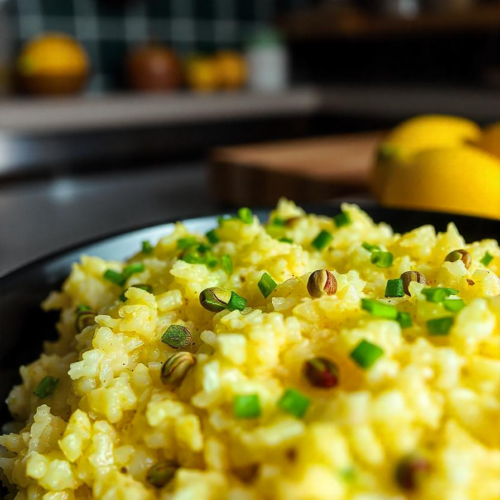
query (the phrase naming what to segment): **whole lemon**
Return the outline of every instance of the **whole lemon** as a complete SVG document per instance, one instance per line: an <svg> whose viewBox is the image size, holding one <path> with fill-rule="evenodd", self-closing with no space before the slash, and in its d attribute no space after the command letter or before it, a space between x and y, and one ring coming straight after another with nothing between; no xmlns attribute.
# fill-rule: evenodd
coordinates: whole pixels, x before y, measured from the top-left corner
<svg viewBox="0 0 500 500"><path fill-rule="evenodd" d="M220 85L220 79L215 59L212 57L207 57L193 56L186 62L186 77L188 85L192 90L203 92L212 92L218 89Z"/></svg>
<svg viewBox="0 0 500 500"><path fill-rule="evenodd" d="M500 219L500 161L491 155L471 146L461 146L424 151L417 154L403 166L392 169L380 197L381 203L388 206L443 211L496 218Z"/></svg>
<svg viewBox="0 0 500 500"><path fill-rule="evenodd" d="M491 125L485 129L483 134L479 140L477 144L480 148L500 158L500 122L495 124Z"/></svg>
<svg viewBox="0 0 500 500"><path fill-rule="evenodd" d="M478 140L481 134L481 130L475 123L463 118L444 115L423 115L411 119L404 122L388 133L380 145L378 150L374 168L372 172L372 191L379 196L391 169L407 161L410 157L419 152L431 149L445 147L452 147L474 142Z"/></svg>
<svg viewBox="0 0 500 500"><path fill-rule="evenodd" d="M81 45L68 35L57 33L49 33L37 37L26 44L19 55L16 66L17 78L22 89L30 93L44 95L72 94L81 91L86 83L90 70L89 58Z"/></svg>

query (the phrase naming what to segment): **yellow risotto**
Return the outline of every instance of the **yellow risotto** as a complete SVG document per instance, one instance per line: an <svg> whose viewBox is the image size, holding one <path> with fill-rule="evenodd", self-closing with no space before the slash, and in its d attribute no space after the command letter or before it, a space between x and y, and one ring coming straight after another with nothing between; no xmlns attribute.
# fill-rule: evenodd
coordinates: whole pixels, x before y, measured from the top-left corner
<svg viewBox="0 0 500 500"><path fill-rule="evenodd" d="M439 235L431 225L400 235L385 224L376 224L356 206L346 204L334 219L307 213L284 199L264 225L247 209L240 209L238 217L220 219L218 227L206 235L190 234L181 222L154 246L145 241L128 263L109 262L88 255L75 264L61 291L52 293L42 305L47 310L60 310L59 341L47 344L40 359L21 369L22 383L11 391L8 402L14 421L0 438L0 475L16 500L120 499L125 500L327 500L498 500L500 488L500 250L494 239L467 244L452 223Z"/></svg>

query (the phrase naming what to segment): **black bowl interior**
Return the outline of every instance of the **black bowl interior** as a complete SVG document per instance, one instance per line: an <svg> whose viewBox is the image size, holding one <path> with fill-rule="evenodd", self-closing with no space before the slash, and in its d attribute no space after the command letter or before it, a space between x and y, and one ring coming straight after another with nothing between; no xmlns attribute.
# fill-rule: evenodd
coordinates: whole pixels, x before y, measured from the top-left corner
<svg viewBox="0 0 500 500"><path fill-rule="evenodd" d="M37 261L7 275L0 279L0 425L10 419L4 400L14 384L19 382L19 367L37 358L41 351L43 340L55 338L55 325L58 315L44 313L40 307L41 301L53 290L57 290L71 270L71 265L79 260L82 254L93 255L112 260L125 260L140 249L142 240L150 240L154 242L172 230L172 223L166 223L105 238L70 249ZM448 223L453 220L468 242L488 238L498 239L500 235L500 221L445 214L384 209L366 205L364 209L378 222L387 222L398 232L404 232L425 224L432 224L440 231L445 230ZM203 233L217 225L216 215L188 220L186 224L190 230ZM339 204L325 204L305 207L310 212L331 216L338 214L340 209ZM268 211L260 210L255 212L261 220L266 220Z"/></svg>

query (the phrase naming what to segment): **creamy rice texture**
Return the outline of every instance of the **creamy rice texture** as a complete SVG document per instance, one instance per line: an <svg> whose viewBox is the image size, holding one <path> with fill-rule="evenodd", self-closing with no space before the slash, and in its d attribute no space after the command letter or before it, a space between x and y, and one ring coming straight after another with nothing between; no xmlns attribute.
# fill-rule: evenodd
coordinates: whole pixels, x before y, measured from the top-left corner
<svg viewBox="0 0 500 500"><path fill-rule="evenodd" d="M209 243L204 235L190 235L181 222L152 249L146 247L125 264L84 255L73 268L61 291L50 294L42 307L60 310L59 341L47 344L39 360L21 369L22 383L11 391L8 402L14 421L0 438L0 475L15 499L238 500L274 499L281 500L491 500L499 498L500 486L500 253L496 240L466 243L452 223L444 234L427 225L399 236L387 224L376 224L356 206L344 204L340 220L305 213L291 202L281 201L268 223L260 224L256 217L221 221ZM200 293L210 287L223 287L248 301L243 310L208 311L199 302ZM338 378L327 387L318 387L304 371L305 363L318 357L332 362ZM336 279L336 293L312 298L306 286L311 272L328 269ZM167 384L162 366L179 351L196 362L177 383ZM408 295L385 298L388 280L397 280L407 271L420 272L428 283L410 282ZM189 346L177 350L161 340L170 325L184 326L192 336ZM258 285L265 272L278 284L266 298ZM471 262L444 260L457 248L468 251ZM103 274L110 269L126 281L117 284ZM322 230L334 237L323 242L315 240ZM446 288L446 298L435 296L434 288ZM289 407L282 399L287 392L292 395ZM381 303L391 306L382 313L376 307ZM380 252L392 258L380 261ZM88 311L75 312L83 304Z"/></svg>

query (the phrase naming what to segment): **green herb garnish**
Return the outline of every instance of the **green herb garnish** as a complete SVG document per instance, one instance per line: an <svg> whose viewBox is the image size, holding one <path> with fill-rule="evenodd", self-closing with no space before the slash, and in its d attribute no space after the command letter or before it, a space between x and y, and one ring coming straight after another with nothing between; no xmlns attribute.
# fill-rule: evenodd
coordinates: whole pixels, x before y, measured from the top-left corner
<svg viewBox="0 0 500 500"><path fill-rule="evenodd" d="M428 333L433 336L441 336L448 335L454 321L453 317L444 317L442 318L434 319L427 321Z"/></svg>
<svg viewBox="0 0 500 500"><path fill-rule="evenodd" d="M312 242L311 245L316 249L320 251L327 247L333 240L333 237L331 233L325 230L322 230L316 237Z"/></svg>
<svg viewBox="0 0 500 500"><path fill-rule="evenodd" d="M234 397L233 404L233 411L236 418L243 419L249 419L258 418L261 414L260 402L259 397L256 393L251 395L238 395Z"/></svg>
<svg viewBox="0 0 500 500"><path fill-rule="evenodd" d="M397 320L398 312L395 306L383 303L376 300L363 298L361 301L361 305L362 309L368 311L371 315L382 318Z"/></svg>
<svg viewBox="0 0 500 500"><path fill-rule="evenodd" d="M303 417L307 411L310 404L310 399L298 391L294 389L287 389L282 396L278 402L278 407L282 410L299 418Z"/></svg>
<svg viewBox="0 0 500 500"><path fill-rule="evenodd" d="M153 253L153 248L150 242L151 241L146 240L142 242L142 253L147 254L149 254Z"/></svg>
<svg viewBox="0 0 500 500"><path fill-rule="evenodd" d="M442 302L447 298L453 295L458 295L459 291L451 288L437 287L429 287L422 289L421 293L426 296L428 302L438 303Z"/></svg>
<svg viewBox="0 0 500 500"><path fill-rule="evenodd" d="M264 273L258 283L258 286L263 296L266 298L272 293L277 286L277 284L273 279L268 273Z"/></svg>
<svg viewBox="0 0 500 500"><path fill-rule="evenodd" d="M396 319L400 325L402 329L410 328L413 324L410 313L404 312L398 312L397 318Z"/></svg>
<svg viewBox="0 0 500 500"><path fill-rule="evenodd" d="M338 228L349 225L353 222L352 221L348 213L344 212L341 212L343 213L336 215L338 216L333 217L333 219L337 227Z"/></svg>
<svg viewBox="0 0 500 500"><path fill-rule="evenodd" d="M123 274L113 270L108 269L103 275L104 278L118 286L123 286L127 280L127 278L123 276Z"/></svg>
<svg viewBox="0 0 500 500"><path fill-rule="evenodd" d="M443 301L443 305L446 310L456 313L460 311L465 307L465 302L461 299L457 299L447 298Z"/></svg>
<svg viewBox="0 0 500 500"><path fill-rule="evenodd" d="M244 298L238 295L236 292L232 291L231 294L230 299L227 306L228 310L232 311L237 310L241 311L245 309L247 305L247 300Z"/></svg>
<svg viewBox="0 0 500 500"><path fill-rule="evenodd" d="M390 297L403 297L404 295L403 279L392 279L388 281L386 287L385 293L385 297L389 298Z"/></svg>
<svg viewBox="0 0 500 500"><path fill-rule="evenodd" d="M362 369L369 369L384 353L383 349L376 345L369 342L363 339L351 353L350 356Z"/></svg>
<svg viewBox="0 0 500 500"><path fill-rule="evenodd" d="M212 229L206 233L206 237L209 242L213 245L218 244L216 243L220 242L220 239L217 233L216 229Z"/></svg>
<svg viewBox="0 0 500 500"><path fill-rule="evenodd" d="M252 224L253 222L253 212L248 208L240 208L238 211L238 216L241 221L246 224Z"/></svg>
<svg viewBox="0 0 500 500"><path fill-rule="evenodd" d="M40 398L45 398L53 394L59 383L59 379L49 376L45 376L38 385L34 392L34 395Z"/></svg>
<svg viewBox="0 0 500 500"><path fill-rule="evenodd" d="M389 268L393 263L394 258L393 254L389 252L379 251L373 251L370 259L371 263L375 264L380 268Z"/></svg>
<svg viewBox="0 0 500 500"><path fill-rule="evenodd" d="M486 252L480 261L485 267L488 267L491 262L493 261L494 257L495 256L491 255L487 250Z"/></svg>

